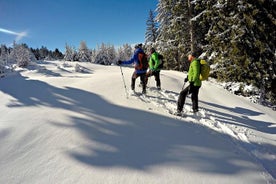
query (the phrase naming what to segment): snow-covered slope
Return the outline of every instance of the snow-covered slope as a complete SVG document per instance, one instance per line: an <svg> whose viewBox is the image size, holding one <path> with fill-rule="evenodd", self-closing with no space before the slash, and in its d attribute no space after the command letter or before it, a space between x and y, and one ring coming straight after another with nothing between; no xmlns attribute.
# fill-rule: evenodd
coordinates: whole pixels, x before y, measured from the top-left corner
<svg viewBox="0 0 276 184"><path fill-rule="evenodd" d="M210 82L204 82L199 94L200 104L200 111L197 116L189 113L191 102L189 97L186 101L185 110L189 116L182 118L174 116L167 112L175 109L178 95L182 87L185 74L173 71L161 71L162 91L156 91L154 78L149 79L147 95L141 96L131 95L129 88L130 79L133 68L122 67L122 74L119 66L105 66L86 63L79 63L78 72L75 71L76 63L55 61L53 62L42 62L27 69L17 69L17 72L0 79L0 116L0 183L7 183L11 184L20 183L118 183L182 183L251 183L275 183L276 171L276 119L275 112L262 106L252 103L245 99L229 93L214 83ZM142 90L137 84L136 91Z"/></svg>

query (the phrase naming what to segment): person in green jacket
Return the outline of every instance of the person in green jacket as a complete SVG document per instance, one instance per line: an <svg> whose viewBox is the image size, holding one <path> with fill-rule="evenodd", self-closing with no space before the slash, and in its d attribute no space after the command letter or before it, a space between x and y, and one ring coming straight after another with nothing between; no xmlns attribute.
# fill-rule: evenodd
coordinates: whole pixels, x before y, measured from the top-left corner
<svg viewBox="0 0 276 184"><path fill-rule="evenodd" d="M159 65L160 65L160 61L158 57L158 53L156 52L155 48L151 48L150 51L149 68L149 70L146 75L146 84L148 80L148 77L154 76L155 77L156 85L157 89L160 90L161 88L160 74L160 70Z"/></svg>
<svg viewBox="0 0 276 184"><path fill-rule="evenodd" d="M192 103L192 108L194 113L198 112L198 98L199 90L201 86L200 73L200 61L192 54L191 53L188 57L188 59L190 62L189 70L188 71L188 75L186 79L184 80L185 82L189 81L190 85L183 89L180 93L177 103L177 111L176 115L181 115L182 113L183 107L185 103L185 100L188 94L193 94L191 95Z"/></svg>

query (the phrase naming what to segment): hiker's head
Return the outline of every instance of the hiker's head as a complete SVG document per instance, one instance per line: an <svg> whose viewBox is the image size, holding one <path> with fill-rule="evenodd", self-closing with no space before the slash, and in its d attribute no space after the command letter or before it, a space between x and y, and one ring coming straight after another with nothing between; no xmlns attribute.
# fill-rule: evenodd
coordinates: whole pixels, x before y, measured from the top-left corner
<svg viewBox="0 0 276 184"><path fill-rule="evenodd" d="M191 54L189 54L188 57L188 61L190 61L191 62L195 57Z"/></svg>
<svg viewBox="0 0 276 184"><path fill-rule="evenodd" d="M155 52L155 48L151 48L150 51L151 54Z"/></svg>
<svg viewBox="0 0 276 184"><path fill-rule="evenodd" d="M141 48L142 48L142 43L138 43L140 44L136 44L134 48L136 49Z"/></svg>

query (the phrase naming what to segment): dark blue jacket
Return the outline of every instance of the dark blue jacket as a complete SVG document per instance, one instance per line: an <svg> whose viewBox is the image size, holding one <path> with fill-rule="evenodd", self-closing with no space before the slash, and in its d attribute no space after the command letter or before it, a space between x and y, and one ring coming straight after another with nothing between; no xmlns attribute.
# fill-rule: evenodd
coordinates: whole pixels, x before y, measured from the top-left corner
<svg viewBox="0 0 276 184"><path fill-rule="evenodd" d="M139 66L138 54L140 53L144 53L144 52L141 48L137 48L134 52L134 53L130 60L126 61L122 61L122 64L130 64L134 63L135 72L138 74L142 73L146 73L147 71L148 70L143 70L137 69L137 66Z"/></svg>

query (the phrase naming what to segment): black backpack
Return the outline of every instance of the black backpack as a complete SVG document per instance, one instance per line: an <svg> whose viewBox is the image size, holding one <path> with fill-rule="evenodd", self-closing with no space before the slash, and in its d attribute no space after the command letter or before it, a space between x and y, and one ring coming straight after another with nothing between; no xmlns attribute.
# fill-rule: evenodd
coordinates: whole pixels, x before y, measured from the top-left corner
<svg viewBox="0 0 276 184"><path fill-rule="evenodd" d="M164 62L164 56L158 53L158 59L160 63L159 64L158 68L161 69L163 68Z"/></svg>

